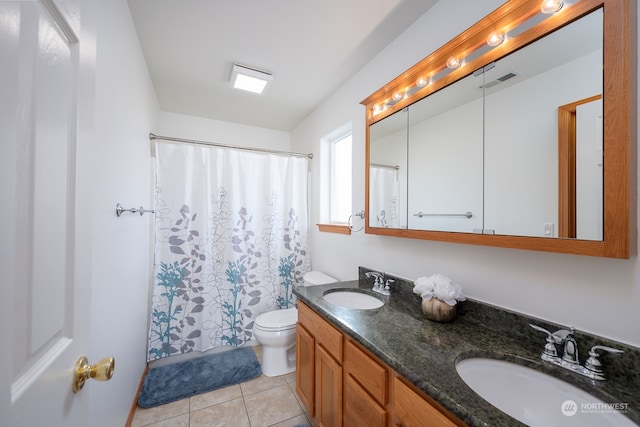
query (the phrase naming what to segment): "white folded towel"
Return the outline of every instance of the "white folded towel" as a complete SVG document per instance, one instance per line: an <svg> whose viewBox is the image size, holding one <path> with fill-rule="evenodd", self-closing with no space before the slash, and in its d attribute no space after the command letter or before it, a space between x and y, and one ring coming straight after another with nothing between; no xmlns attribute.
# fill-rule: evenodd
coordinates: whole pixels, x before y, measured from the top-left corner
<svg viewBox="0 0 640 427"><path fill-rule="evenodd" d="M463 301L465 298L460 285L454 282L448 277L438 273L428 277L420 277L415 280L413 292L422 296L423 299L429 300L434 297L450 305L456 305L457 301Z"/></svg>

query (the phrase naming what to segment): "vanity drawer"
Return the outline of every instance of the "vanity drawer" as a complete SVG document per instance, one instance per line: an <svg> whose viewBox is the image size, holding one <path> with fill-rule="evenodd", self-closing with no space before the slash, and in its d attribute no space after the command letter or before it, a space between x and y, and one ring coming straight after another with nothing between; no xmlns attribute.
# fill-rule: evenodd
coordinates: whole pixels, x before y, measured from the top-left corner
<svg viewBox="0 0 640 427"><path fill-rule="evenodd" d="M329 354L339 362L342 363L343 345L342 333L303 303L298 301L298 322L304 326L314 337L317 343L321 345Z"/></svg>
<svg viewBox="0 0 640 427"><path fill-rule="evenodd" d="M388 414L384 407L379 405L350 375L344 375L344 388L343 395L344 401L343 422L343 426L347 427L354 426L381 427L387 427L388 423Z"/></svg>
<svg viewBox="0 0 640 427"><path fill-rule="evenodd" d="M366 353L355 344L347 340L345 346L345 362L344 362L346 373L355 379L379 404L384 406L387 401L387 370L371 356Z"/></svg>
<svg viewBox="0 0 640 427"><path fill-rule="evenodd" d="M454 427L458 425L464 425L455 423L434 406L435 402L433 404L422 397L415 392L396 376L393 380L393 399L394 425L398 426L429 427Z"/></svg>

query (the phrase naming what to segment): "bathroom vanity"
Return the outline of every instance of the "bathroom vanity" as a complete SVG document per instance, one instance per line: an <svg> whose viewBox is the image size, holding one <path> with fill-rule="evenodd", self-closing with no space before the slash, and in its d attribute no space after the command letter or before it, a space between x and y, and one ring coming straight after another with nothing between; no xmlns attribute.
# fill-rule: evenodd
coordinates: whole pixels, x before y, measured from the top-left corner
<svg viewBox="0 0 640 427"><path fill-rule="evenodd" d="M297 334L297 373L296 390L308 413L316 419L319 426L354 426L383 427L388 425L391 418L393 425L455 426L464 424L405 380L396 372L374 355L320 316L301 301L298 306L299 318Z"/></svg>
<svg viewBox="0 0 640 427"><path fill-rule="evenodd" d="M625 354L604 356L603 361L609 379L595 382L542 361L540 355L545 343L544 337L529 327L530 322L552 330L561 328L556 325L472 301L461 302L458 318L450 323L439 323L426 320L420 309L420 298L412 293L412 284L397 278L390 296L377 296L385 302L382 307L369 310L345 308L327 302L322 296L328 290L339 288L370 292L372 285L361 267L360 280L306 288L297 288L298 304L296 390L301 401L318 426L505 426L524 425L487 402L466 385L456 371L456 362L477 356L505 360L534 369L560 379L585 391L595 398L608 403L624 403L626 419L640 425L640 349L576 332L583 360L592 345L602 344L623 349ZM561 411L559 403L557 408L548 408L549 411Z"/></svg>

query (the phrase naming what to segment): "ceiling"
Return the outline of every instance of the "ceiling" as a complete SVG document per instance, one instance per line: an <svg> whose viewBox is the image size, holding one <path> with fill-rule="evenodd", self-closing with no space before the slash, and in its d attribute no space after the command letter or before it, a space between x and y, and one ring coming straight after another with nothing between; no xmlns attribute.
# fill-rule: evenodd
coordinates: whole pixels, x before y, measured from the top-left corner
<svg viewBox="0 0 640 427"><path fill-rule="evenodd" d="M162 111L177 113L285 131L291 131L321 103L434 4L438 0L329 0L315 1L293 0L128 0L130 9L150 74ZM232 89L229 80L233 63L238 63L271 72L275 80L263 96Z"/></svg>

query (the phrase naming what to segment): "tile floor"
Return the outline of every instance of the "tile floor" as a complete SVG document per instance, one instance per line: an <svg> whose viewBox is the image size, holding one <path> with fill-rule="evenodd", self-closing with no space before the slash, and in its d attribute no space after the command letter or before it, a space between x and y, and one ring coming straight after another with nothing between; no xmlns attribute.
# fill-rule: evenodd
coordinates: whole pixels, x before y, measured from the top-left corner
<svg viewBox="0 0 640 427"><path fill-rule="evenodd" d="M146 409L138 407L135 412L132 427L247 427L291 427L299 425L312 425L295 393L295 373L276 377L267 377L263 375L250 381L160 406ZM254 347L259 360L261 360L261 347Z"/></svg>

